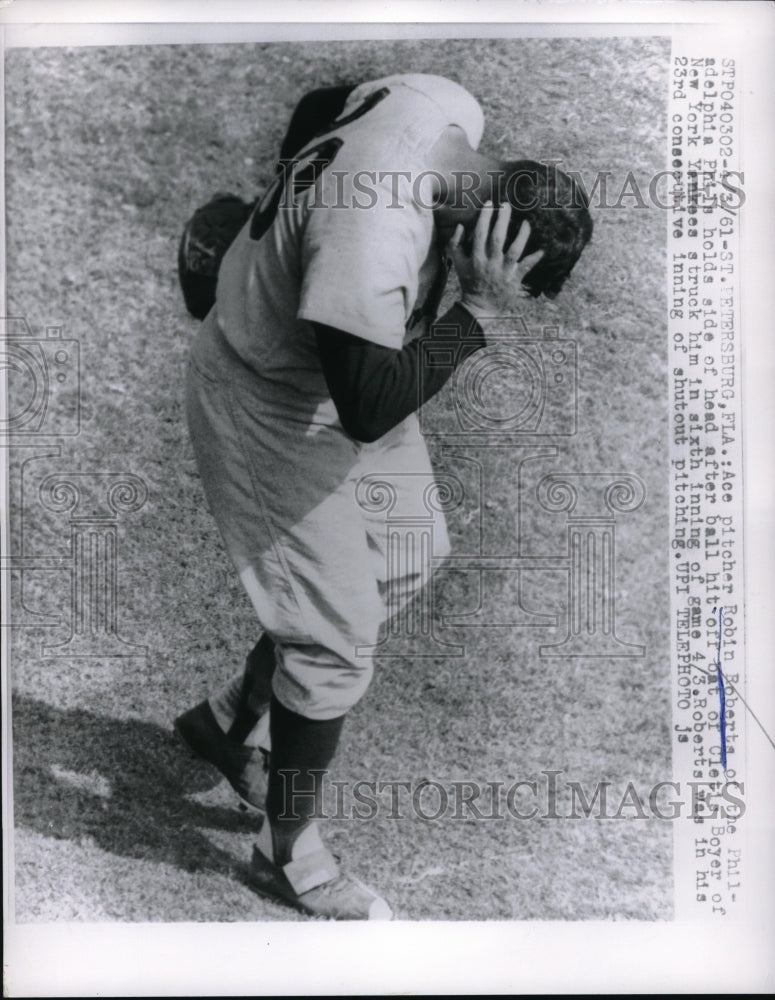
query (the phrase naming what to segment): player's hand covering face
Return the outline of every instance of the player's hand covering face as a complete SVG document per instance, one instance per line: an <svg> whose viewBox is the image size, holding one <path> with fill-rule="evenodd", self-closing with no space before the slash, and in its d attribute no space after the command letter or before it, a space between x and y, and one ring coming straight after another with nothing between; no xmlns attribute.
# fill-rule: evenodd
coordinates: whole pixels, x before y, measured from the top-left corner
<svg viewBox="0 0 775 1000"><path fill-rule="evenodd" d="M475 227L471 252L467 254L461 243L465 227L458 225L448 245L448 251L459 279L464 303L475 311L496 316L514 299L526 297L529 293L522 283L522 279L543 256L543 251L539 250L525 258L521 258L530 236L530 226L527 220L523 222L511 246L504 253L511 211L508 207L499 211L489 201L481 211Z"/></svg>

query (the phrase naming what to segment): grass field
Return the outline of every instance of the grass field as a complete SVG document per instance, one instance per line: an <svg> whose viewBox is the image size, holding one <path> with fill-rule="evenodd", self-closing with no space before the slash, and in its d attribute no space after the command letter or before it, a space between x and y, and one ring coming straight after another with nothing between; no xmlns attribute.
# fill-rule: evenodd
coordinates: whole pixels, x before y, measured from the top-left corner
<svg viewBox="0 0 775 1000"><path fill-rule="evenodd" d="M257 819L238 811L207 769L182 753L171 732L171 719L237 671L257 635L252 609L227 563L198 482L181 409L184 363L197 324L184 313L175 270L177 243L184 218L217 189L252 197L267 184L291 109L305 91L320 86L407 71L445 74L466 86L486 109L485 146L528 157L558 159L592 179L598 170L646 178L664 166L667 39L431 41L13 50L6 57L8 316L25 318L36 337L56 325L80 347L80 434L19 440L10 455L14 551L31 559L14 577L15 628L11 634L16 916L18 921L248 921L302 918L253 894L244 879ZM552 471L633 473L646 483L646 503L617 521L617 625L620 638L646 646L645 657L545 658L538 645L561 639L558 628L450 628L450 639L465 644L466 656L384 659L369 692L349 717L335 770L338 780L516 781L553 769L589 788L599 781L644 786L670 777L667 555L664 214L628 203L624 208L594 211L596 233L567 290L553 303L529 303L524 317L531 329L553 324L578 345L578 429L574 438L544 437L558 455L528 464L521 483L513 451L491 451L485 544L532 555L557 554L565 520L536 512L529 500L537 475ZM332 820L329 840L357 875L380 887L407 919L669 919L672 913L671 824L653 820L392 820L383 812L373 821ZM70 474L132 473L144 481L148 500L117 520L119 634L143 654L113 658L51 657L40 649L68 637L59 621L70 606L70 576L43 557L70 558L69 518L40 506L40 482L57 469ZM525 574L522 602L533 611L561 612L566 591L563 573ZM448 573L440 588L443 611L472 610L478 597L469 575ZM432 403L438 466L451 461L441 450L444 429L455 425L448 391ZM495 595L506 622L517 600L513 574L502 574ZM449 519L456 551L471 545L465 507Z"/></svg>

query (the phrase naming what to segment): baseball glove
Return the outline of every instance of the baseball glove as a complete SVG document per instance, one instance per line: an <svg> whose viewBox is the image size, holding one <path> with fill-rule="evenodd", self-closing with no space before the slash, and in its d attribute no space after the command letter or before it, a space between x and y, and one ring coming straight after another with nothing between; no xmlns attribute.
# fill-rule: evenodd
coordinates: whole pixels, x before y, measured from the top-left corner
<svg viewBox="0 0 775 1000"><path fill-rule="evenodd" d="M206 204L198 208L185 226L180 243L178 255L178 273L185 304L190 314L200 320L204 319L214 304L219 268L225 253L249 217L254 206L235 195L227 193L218 193Z"/></svg>

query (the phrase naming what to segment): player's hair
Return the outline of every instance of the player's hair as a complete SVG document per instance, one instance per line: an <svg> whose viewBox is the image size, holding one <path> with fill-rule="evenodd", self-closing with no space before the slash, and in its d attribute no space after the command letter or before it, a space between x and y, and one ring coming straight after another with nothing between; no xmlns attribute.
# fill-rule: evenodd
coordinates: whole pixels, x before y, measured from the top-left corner
<svg viewBox="0 0 775 1000"><path fill-rule="evenodd" d="M519 160L506 163L498 178L497 191L498 204L508 202L513 207L505 247L511 244L524 220L528 221L531 231L523 256L542 249L545 254L523 279L523 284L532 296L544 295L552 300L558 294L591 237L593 228L588 199L580 185L553 164L548 165L530 160Z"/></svg>

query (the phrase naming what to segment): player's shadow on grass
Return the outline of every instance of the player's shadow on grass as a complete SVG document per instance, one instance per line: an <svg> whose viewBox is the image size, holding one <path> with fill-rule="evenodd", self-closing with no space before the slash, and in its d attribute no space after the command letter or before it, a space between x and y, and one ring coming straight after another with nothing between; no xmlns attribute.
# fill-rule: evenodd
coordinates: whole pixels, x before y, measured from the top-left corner
<svg viewBox="0 0 775 1000"><path fill-rule="evenodd" d="M211 843L198 827L216 827L234 833L256 833L258 816L225 807L201 805L185 796L212 787L216 782L212 769L194 759L171 732L141 720L116 720L79 709L59 709L32 698L14 698L12 710L15 825L55 838L77 841L88 837L104 850L127 857L173 864L189 872L206 871L246 879L246 865Z"/></svg>

